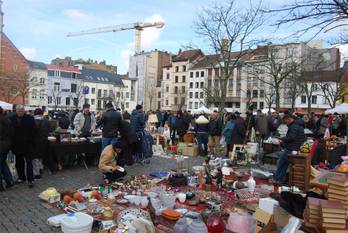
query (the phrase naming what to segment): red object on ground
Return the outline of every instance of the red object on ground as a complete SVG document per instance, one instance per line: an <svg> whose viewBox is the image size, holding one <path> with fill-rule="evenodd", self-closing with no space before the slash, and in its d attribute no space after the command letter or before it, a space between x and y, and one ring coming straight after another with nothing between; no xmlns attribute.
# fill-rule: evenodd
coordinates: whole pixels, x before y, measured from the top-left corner
<svg viewBox="0 0 348 233"><path fill-rule="evenodd" d="M211 233L223 233L225 230L225 225L224 220L221 216L221 215L217 213L213 213L209 215L207 222L208 232Z"/></svg>

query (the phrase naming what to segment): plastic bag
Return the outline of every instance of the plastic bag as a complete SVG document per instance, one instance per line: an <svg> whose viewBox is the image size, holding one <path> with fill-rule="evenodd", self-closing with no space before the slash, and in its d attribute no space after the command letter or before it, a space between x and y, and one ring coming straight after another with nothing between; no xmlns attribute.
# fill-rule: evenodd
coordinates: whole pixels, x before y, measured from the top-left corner
<svg viewBox="0 0 348 233"><path fill-rule="evenodd" d="M12 175L13 180L16 181L18 178L18 174L16 168L16 163L15 156L11 151L8 155L7 160L8 166L10 171Z"/></svg>
<svg viewBox="0 0 348 233"><path fill-rule="evenodd" d="M281 233L294 233L301 227L302 223L302 222L299 218L293 217L292 216L289 220L288 224L282 229Z"/></svg>
<svg viewBox="0 0 348 233"><path fill-rule="evenodd" d="M220 145L225 145L226 143L225 138L223 135L220 140Z"/></svg>

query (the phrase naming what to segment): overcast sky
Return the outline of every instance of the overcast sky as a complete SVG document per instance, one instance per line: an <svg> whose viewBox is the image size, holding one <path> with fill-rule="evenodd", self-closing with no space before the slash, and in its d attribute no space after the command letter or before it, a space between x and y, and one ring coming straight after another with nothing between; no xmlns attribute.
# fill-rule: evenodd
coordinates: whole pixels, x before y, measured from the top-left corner
<svg viewBox="0 0 348 233"><path fill-rule="evenodd" d="M145 22L164 21L166 26L162 29L145 29L142 35L142 44L143 50L147 51L157 48L175 53L183 46L190 44L195 44L206 50L206 45L193 31L193 23L202 8L210 6L213 0L94 0L4 0L3 9L5 16L4 22L5 26L4 31L28 59L49 63L54 57L61 57L70 56L75 59L80 58L86 59L91 58L98 61L106 60L108 64L118 65L120 73L127 72L129 56L133 53L134 45L134 30L112 33L108 33L66 38L67 33L91 28L138 22ZM277 38L290 30L275 31L271 29L263 32L258 36L267 36L271 34ZM265 0L266 5L281 4L288 0L279 1L275 0ZM238 6L242 7L249 1L241 0L236 0Z"/></svg>

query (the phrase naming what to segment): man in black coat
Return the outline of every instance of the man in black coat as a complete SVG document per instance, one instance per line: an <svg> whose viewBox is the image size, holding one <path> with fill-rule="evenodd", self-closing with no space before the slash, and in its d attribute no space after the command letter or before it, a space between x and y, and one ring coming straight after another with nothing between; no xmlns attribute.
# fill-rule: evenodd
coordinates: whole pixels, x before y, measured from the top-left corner
<svg viewBox="0 0 348 233"><path fill-rule="evenodd" d="M4 189L2 182L3 178L5 180L6 184L6 188L12 187L13 183L13 179L7 163L7 156L12 144L13 130L10 120L3 114L3 110L0 106L0 191L3 191Z"/></svg>
<svg viewBox="0 0 348 233"><path fill-rule="evenodd" d="M284 115L283 120L288 127L288 130L286 136L280 139L285 149L277 153L279 159L277 164L277 168L276 172L274 176L274 180L277 182L283 182L286 175L287 169L289 164L287 156L288 157L292 152L293 151L299 151L301 146L305 140L304 128L297 122L295 120L292 115Z"/></svg>
<svg viewBox="0 0 348 233"><path fill-rule="evenodd" d="M18 178L17 182L21 183L27 180L29 187L33 187L33 179L34 181L33 172L33 168L32 161L35 148L36 126L35 121L33 117L25 113L24 106L22 105L16 105L16 115L11 116L10 120L14 129L14 137L12 147L12 151L16 156L16 167L18 174ZM26 165L26 175L25 172L25 163Z"/></svg>
<svg viewBox="0 0 348 233"><path fill-rule="evenodd" d="M243 119L241 118L239 113L237 111L235 114L236 118L233 123L234 123L234 127L232 132L231 149L233 150L234 145L237 145L244 144L245 137L246 131L245 123Z"/></svg>
<svg viewBox="0 0 348 233"><path fill-rule="evenodd" d="M106 104L107 111L106 109L106 111L102 116L98 124L102 126L102 150L107 146L111 144L116 142L122 118L121 114L114 109L113 104L110 102Z"/></svg>

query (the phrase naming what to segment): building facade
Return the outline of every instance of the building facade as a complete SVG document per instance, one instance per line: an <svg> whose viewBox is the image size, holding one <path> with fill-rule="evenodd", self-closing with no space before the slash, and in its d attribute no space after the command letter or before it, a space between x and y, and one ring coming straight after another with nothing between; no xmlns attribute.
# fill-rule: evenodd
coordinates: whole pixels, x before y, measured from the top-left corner
<svg viewBox="0 0 348 233"><path fill-rule="evenodd" d="M83 85L83 81L81 77L81 73L78 67L66 67L54 65L47 65L48 78L47 87L47 104L49 110L58 110L56 109L65 110L70 110L78 108L81 108L84 102Z"/></svg>
<svg viewBox="0 0 348 233"><path fill-rule="evenodd" d="M166 52L156 50L149 52L144 52L130 57L129 70L129 78L138 80L137 91L137 103L142 104L145 110L153 110L159 107L158 104L159 100L158 95L158 87L162 79L162 67L170 64L171 55Z"/></svg>
<svg viewBox="0 0 348 233"><path fill-rule="evenodd" d="M46 64L39 62L29 61L30 67L29 73L30 85L28 104L29 108L36 108L40 107L48 105L47 104L47 90L48 76L48 72Z"/></svg>

